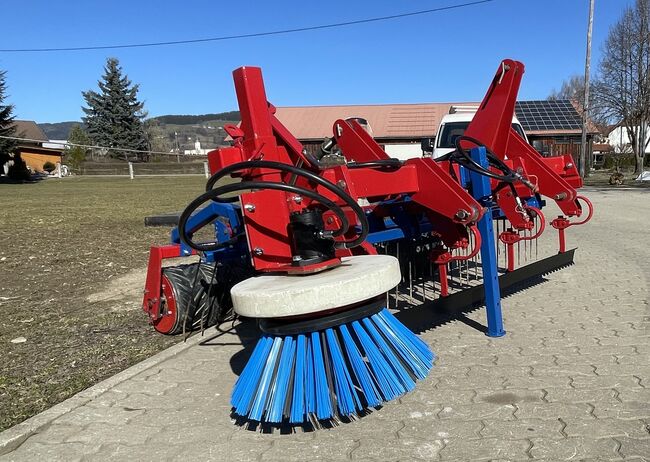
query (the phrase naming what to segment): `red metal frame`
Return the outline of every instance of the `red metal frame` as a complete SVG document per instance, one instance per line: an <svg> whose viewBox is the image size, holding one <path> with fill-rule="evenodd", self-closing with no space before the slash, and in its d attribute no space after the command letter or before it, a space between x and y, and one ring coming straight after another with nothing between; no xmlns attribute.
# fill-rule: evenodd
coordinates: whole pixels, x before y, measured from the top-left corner
<svg viewBox="0 0 650 462"><path fill-rule="evenodd" d="M537 231L534 235L521 235L518 230L509 229L500 233L498 237L500 241L506 245L507 254L506 252L507 271L514 271L515 267L514 246L517 243L523 241L531 241L537 239L544 232L546 224L545 218L540 209L534 207L526 206L525 208L535 213L540 219L540 225ZM525 229L532 230L535 224L531 220Z"/></svg>
<svg viewBox="0 0 650 462"><path fill-rule="evenodd" d="M585 202L588 208L588 212L587 217L580 221L572 222L567 218L562 215L551 221L551 225L558 230L559 244L559 252L561 253L566 251L566 245L565 230L571 226L581 225L590 221L593 215L593 205L589 199L581 195L577 195L577 202L581 201Z"/></svg>
<svg viewBox="0 0 650 462"><path fill-rule="evenodd" d="M364 198L375 201L402 194L409 194L414 202L436 217L437 230L448 246L458 245L467 234L465 226L475 223L484 213L483 208L439 165L431 159L411 159L399 170L381 170L370 168L350 169L344 165L331 167L323 170L314 169L318 174L342 187L354 199ZM214 172L234 163L247 160L264 159L310 168L310 163L302 145L275 116L275 107L267 102L260 68L244 67L233 72L242 121L240 127L227 127L228 132L234 139L234 146L209 153L210 170ZM255 268L260 271L276 271L295 272L287 227L290 213L308 208L312 202L303 197L297 202L291 193L262 190L241 195L244 222ZM334 136L339 146L348 157L358 162L387 159L387 155L356 121L337 120L334 125ZM288 182L288 175L265 169L255 169L238 174L244 179ZM303 179L298 179L297 184L312 189L344 206L341 200L323 187L314 185ZM339 224L331 217L329 227L334 228ZM350 252L338 252L340 257ZM326 261L320 266L332 264Z"/></svg>
<svg viewBox="0 0 650 462"><path fill-rule="evenodd" d="M568 216L580 216L581 208L576 199L577 195L576 188L582 187L582 181L570 156L554 158L544 158L511 128L517 94L524 72L524 64L508 59L501 63L486 95L465 132L467 136L477 139L503 160L508 159L514 163L515 169L520 169L524 175L530 178L534 177L536 187L539 193L556 201L561 210ZM513 224L521 223L511 204L501 196L496 201ZM463 142L464 147L472 147L469 143Z"/></svg>
<svg viewBox="0 0 650 462"><path fill-rule="evenodd" d="M173 317L175 306L175 302L171 293L166 293L168 306L171 312L165 313L161 313L161 301L163 293L162 274L162 260L171 258L184 257L189 255L182 252L180 244L172 244L163 246L154 246L150 247L148 266L144 292L143 305L143 309L148 315L150 324L154 325L160 332L165 332L165 325L159 325L163 317Z"/></svg>
<svg viewBox="0 0 650 462"><path fill-rule="evenodd" d="M399 169L349 168L343 165L320 169L312 166L303 146L275 116L275 107L268 103L260 67L242 67L233 72L242 121L240 127L229 126L225 128L234 140L234 146L213 151L208 155L212 173L236 162L260 159L275 161L308 168L342 187L354 199L364 198L372 202L406 194L429 216L434 229L449 249L460 248L467 237L467 227L478 221L484 213L483 209L449 172L456 167L445 161L437 162L429 158L410 159ZM515 185L516 195L507 187L496 193L496 201L516 230L530 230L532 225L531 217L525 212L519 197L530 197L535 191L554 200L567 216L580 216L582 211L575 188L581 186L582 182L570 157L544 159L511 128L517 94L524 71L523 63L505 59L499 67L485 97L465 134L477 139L535 186L533 192L523 183ZM290 194L272 189L241 194L244 221L254 266L259 271L295 271L288 232L289 214L309 207L312 201L305 198L298 200ZM366 162L389 159L388 155L356 120L336 120L333 125L334 139L348 160ZM287 182L289 175L264 168L238 173L243 179ZM312 189L344 206L344 204L329 191L300 177L295 184ZM328 228L339 226L335 217L327 214ZM338 256L351 253L343 250Z"/></svg>
<svg viewBox="0 0 650 462"><path fill-rule="evenodd" d="M256 67L243 67L234 71L233 75L241 116L241 126L227 125L223 127L233 139L233 146L218 149L207 154L211 173L238 162L263 159L307 168L340 187L356 200L363 198L372 203L408 194L414 211L427 214L434 231L445 245L431 252L430 258L438 266L443 296L448 293L447 264L454 259L470 259L480 248L480 235L474 226L486 211L459 183L458 165L426 158L409 159L399 169L349 168L343 164L321 169L312 165L304 147L275 116L276 108L267 101L261 69ZM510 187L496 191L495 199L515 230L502 233L499 238L508 245L508 270L514 269L513 246L517 241L536 238L544 229L544 217L538 209L533 210L542 218L542 227L535 236L521 236L518 231L533 229L532 217L519 199L538 193L555 200L564 214L550 223L559 233L560 251L565 252L565 229L571 226L586 223L593 215L593 206L587 199L577 195L576 188L582 187L582 180L570 156L543 158L511 128L517 94L524 71L524 64L511 60L504 60L499 67L489 89L465 134L480 141L511 168L528 180L528 185L516 183L514 195ZM242 212L253 265L257 271L314 272L337 264L340 257L359 253L375 254L374 246L366 243L351 250L337 250L336 259L305 267L293 267L291 244L287 229L291 212L300 212L312 204L311 200L277 190L261 190L241 194ZM163 285L162 259L183 256L180 245L152 246L150 253L143 306L155 328L164 331L173 327L174 294ZM348 160L359 163L386 160L389 156L356 120L336 120L333 125L334 139ZM246 180L285 182L292 180L289 175L275 170L254 168L234 175ZM357 217L335 194L299 176L295 184L313 190L342 206L352 224ZM475 247L469 255L453 255L453 249L467 249L469 232L475 235ZM571 222L568 217L582 215L581 199L589 206L588 216L580 222ZM324 215L327 230L339 227L338 219L327 211ZM162 292L167 298L167 313L161 313ZM492 189L496 189L499 181L492 181ZM463 142L466 149L472 146Z"/></svg>

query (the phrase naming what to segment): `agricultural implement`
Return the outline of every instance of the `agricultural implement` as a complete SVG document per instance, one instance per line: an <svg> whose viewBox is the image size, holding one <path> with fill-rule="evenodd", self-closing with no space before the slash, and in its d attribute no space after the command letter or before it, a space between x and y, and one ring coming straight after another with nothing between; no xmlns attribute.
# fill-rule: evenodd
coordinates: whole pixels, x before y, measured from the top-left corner
<svg viewBox="0 0 650 462"><path fill-rule="evenodd" d="M333 120L333 134L316 150L307 150L275 116L275 107L267 101L260 68L243 66L233 73L241 116L241 126L225 126L233 145L209 153L210 176L205 192L188 205L172 233L171 245L151 247L143 307L156 331L167 334L187 332L223 322L235 315L256 321L261 335L232 392L233 413L252 422L302 424L348 420L407 392L430 371L435 357L426 344L400 321L400 313L418 304L433 311L440 305L485 303L488 336L504 336L500 302L501 289L573 263L573 250L566 251L565 229L589 221L593 211L591 203L576 192L583 184L571 156L543 158L510 127L524 67L519 61L503 60L479 108L464 135L457 138L455 151L439 159L423 157L402 161L390 158L356 119ZM559 232L559 253L522 266L518 264L522 245L530 257L536 239L552 227ZM200 263L163 268L162 260L199 254ZM543 212L546 200L554 201L563 213L548 224ZM503 246L503 266L496 253ZM208 238L198 237L208 229Z"/></svg>

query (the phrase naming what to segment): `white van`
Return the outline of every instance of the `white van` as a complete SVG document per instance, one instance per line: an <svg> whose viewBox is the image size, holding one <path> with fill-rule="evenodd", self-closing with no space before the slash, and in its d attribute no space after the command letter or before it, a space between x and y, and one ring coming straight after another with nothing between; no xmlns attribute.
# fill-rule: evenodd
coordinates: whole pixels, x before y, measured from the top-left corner
<svg viewBox="0 0 650 462"><path fill-rule="evenodd" d="M456 141L458 137L463 135L479 106L451 106L449 113L443 116L435 139L435 143L432 154L433 159L443 156L456 149ZM521 137L528 142L526 135L518 119L513 114L512 126Z"/></svg>

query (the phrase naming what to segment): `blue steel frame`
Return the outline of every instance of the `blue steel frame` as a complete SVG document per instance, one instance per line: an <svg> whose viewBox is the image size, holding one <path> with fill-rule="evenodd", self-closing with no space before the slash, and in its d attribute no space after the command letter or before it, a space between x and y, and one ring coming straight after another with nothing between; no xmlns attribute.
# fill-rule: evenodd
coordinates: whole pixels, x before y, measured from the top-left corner
<svg viewBox="0 0 650 462"><path fill-rule="evenodd" d="M238 205L228 203L210 202L207 206L201 209L189 218L186 226L190 235L207 224L214 221L215 242L223 242L227 241L236 235L244 232L240 208ZM238 258L248 254L248 250L244 239L240 244L227 247L211 252L205 252L203 256L204 261L210 263ZM188 256L192 254L192 249L180 240L178 228L174 228L171 233L171 244L180 244L181 248L180 256Z"/></svg>
<svg viewBox="0 0 650 462"><path fill-rule="evenodd" d="M491 337L501 337L506 333L503 327L498 269L497 264L496 241L493 229L493 221L492 214L486 212L477 224L482 238L481 251L481 256L488 328L487 335ZM490 211L494 205L489 177L470 171L471 187L471 193L476 200ZM470 150L472 159L483 167L488 169L488 162L485 147L477 147Z"/></svg>

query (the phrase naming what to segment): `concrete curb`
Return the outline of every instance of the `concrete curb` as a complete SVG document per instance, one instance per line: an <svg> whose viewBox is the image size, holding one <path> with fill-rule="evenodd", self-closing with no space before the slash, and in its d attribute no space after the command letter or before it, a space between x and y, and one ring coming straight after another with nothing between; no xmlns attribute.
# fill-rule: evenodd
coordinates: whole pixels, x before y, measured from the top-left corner
<svg viewBox="0 0 650 462"><path fill-rule="evenodd" d="M149 358L128 368L121 372L80 392L64 401L0 433L0 456L10 453L19 447L31 436L45 429L56 419L84 405L121 383L148 369L153 367L173 357L195 345L211 337L195 334L186 341L172 346Z"/></svg>

